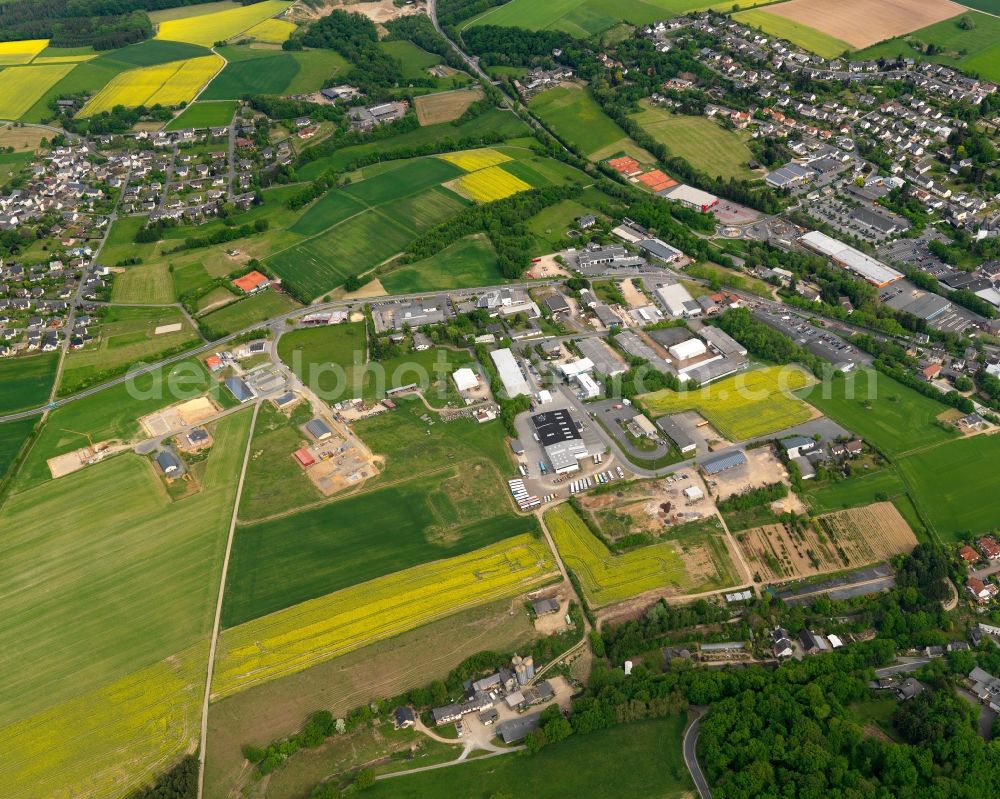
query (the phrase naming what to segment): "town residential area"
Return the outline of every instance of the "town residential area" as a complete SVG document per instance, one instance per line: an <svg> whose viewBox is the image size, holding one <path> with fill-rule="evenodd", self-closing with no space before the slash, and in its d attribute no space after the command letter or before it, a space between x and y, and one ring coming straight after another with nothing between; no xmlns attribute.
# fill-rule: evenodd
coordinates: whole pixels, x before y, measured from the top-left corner
<svg viewBox="0 0 1000 799"><path fill-rule="evenodd" d="M1 798L6 799L348 799L983 799L1000 790L1000 0L621 0L119 0L0 0L0 482Z"/></svg>

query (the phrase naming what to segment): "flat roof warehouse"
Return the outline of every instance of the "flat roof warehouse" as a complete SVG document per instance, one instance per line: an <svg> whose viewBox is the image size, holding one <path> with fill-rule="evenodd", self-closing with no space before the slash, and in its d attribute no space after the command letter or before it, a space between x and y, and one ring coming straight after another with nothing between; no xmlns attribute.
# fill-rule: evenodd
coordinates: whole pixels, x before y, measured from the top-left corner
<svg viewBox="0 0 1000 799"><path fill-rule="evenodd" d="M805 246L813 251L826 256L839 265L853 272L877 287L881 288L902 278L903 274L862 252L818 231L810 231L800 237L799 241Z"/></svg>

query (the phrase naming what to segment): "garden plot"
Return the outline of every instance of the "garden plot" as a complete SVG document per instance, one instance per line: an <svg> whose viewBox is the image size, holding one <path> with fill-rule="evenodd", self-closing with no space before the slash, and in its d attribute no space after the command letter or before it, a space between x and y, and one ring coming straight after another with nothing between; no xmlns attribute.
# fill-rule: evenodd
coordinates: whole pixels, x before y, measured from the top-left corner
<svg viewBox="0 0 1000 799"><path fill-rule="evenodd" d="M880 502L868 506L841 511L816 517L814 525L804 521L766 525L736 534L737 541L758 582L779 582L868 565L912 550L917 542L912 530L891 502Z"/></svg>

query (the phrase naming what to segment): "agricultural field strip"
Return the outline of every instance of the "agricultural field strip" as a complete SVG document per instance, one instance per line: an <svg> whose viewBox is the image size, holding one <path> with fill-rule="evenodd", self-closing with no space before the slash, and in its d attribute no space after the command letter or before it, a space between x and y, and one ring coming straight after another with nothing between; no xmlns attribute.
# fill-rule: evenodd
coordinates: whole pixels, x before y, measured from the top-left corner
<svg viewBox="0 0 1000 799"><path fill-rule="evenodd" d="M216 54L125 71L116 76L100 91L91 98L80 112L82 117L108 110L119 104L128 106L149 105L173 105L193 100L204 85L208 84L225 66L225 60Z"/></svg>
<svg viewBox="0 0 1000 799"><path fill-rule="evenodd" d="M5 68L0 73L0 119L8 119L17 120L29 110L47 91L70 73L77 65L72 63L32 65Z"/></svg>
<svg viewBox="0 0 1000 799"><path fill-rule="evenodd" d="M598 539L593 535L570 505L562 505L545 513L545 522L566 565L578 575L591 603L598 607L620 602L650 590L672 586L682 589L692 587L682 558L671 542L653 544L622 554L614 554Z"/></svg>
<svg viewBox="0 0 1000 799"><path fill-rule="evenodd" d="M165 20L159 24L156 39L194 43L211 48L216 42L238 35L267 19L274 17L289 7L290 3L279 0L264 0L262 2L218 12L177 19Z"/></svg>
<svg viewBox="0 0 1000 799"><path fill-rule="evenodd" d="M19 40L0 42L0 66L11 66L25 64L30 62L47 47L49 39L33 39L31 40Z"/></svg>
<svg viewBox="0 0 1000 799"><path fill-rule="evenodd" d="M555 568L552 556L543 542L530 535L521 535L465 555L411 568L280 611L222 632L213 685L212 698L221 698L260 683L303 670L309 666L410 629L470 606L521 593L551 578Z"/></svg>

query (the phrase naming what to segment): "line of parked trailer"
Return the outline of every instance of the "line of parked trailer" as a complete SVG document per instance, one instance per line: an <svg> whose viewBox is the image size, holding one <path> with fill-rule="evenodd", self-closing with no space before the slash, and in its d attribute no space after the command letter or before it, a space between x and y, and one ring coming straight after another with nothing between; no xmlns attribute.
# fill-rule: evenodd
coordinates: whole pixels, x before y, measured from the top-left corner
<svg viewBox="0 0 1000 799"><path fill-rule="evenodd" d="M513 479L508 481L509 488L515 501L518 505L521 511L526 511L540 506L543 502L536 496L529 494L522 479Z"/></svg>
<svg viewBox="0 0 1000 799"><path fill-rule="evenodd" d="M589 489L598 485L602 485L610 482L616 479L623 479L625 475L621 466L616 466L617 475L610 469L590 477L581 478L570 483L569 492L572 495Z"/></svg>

